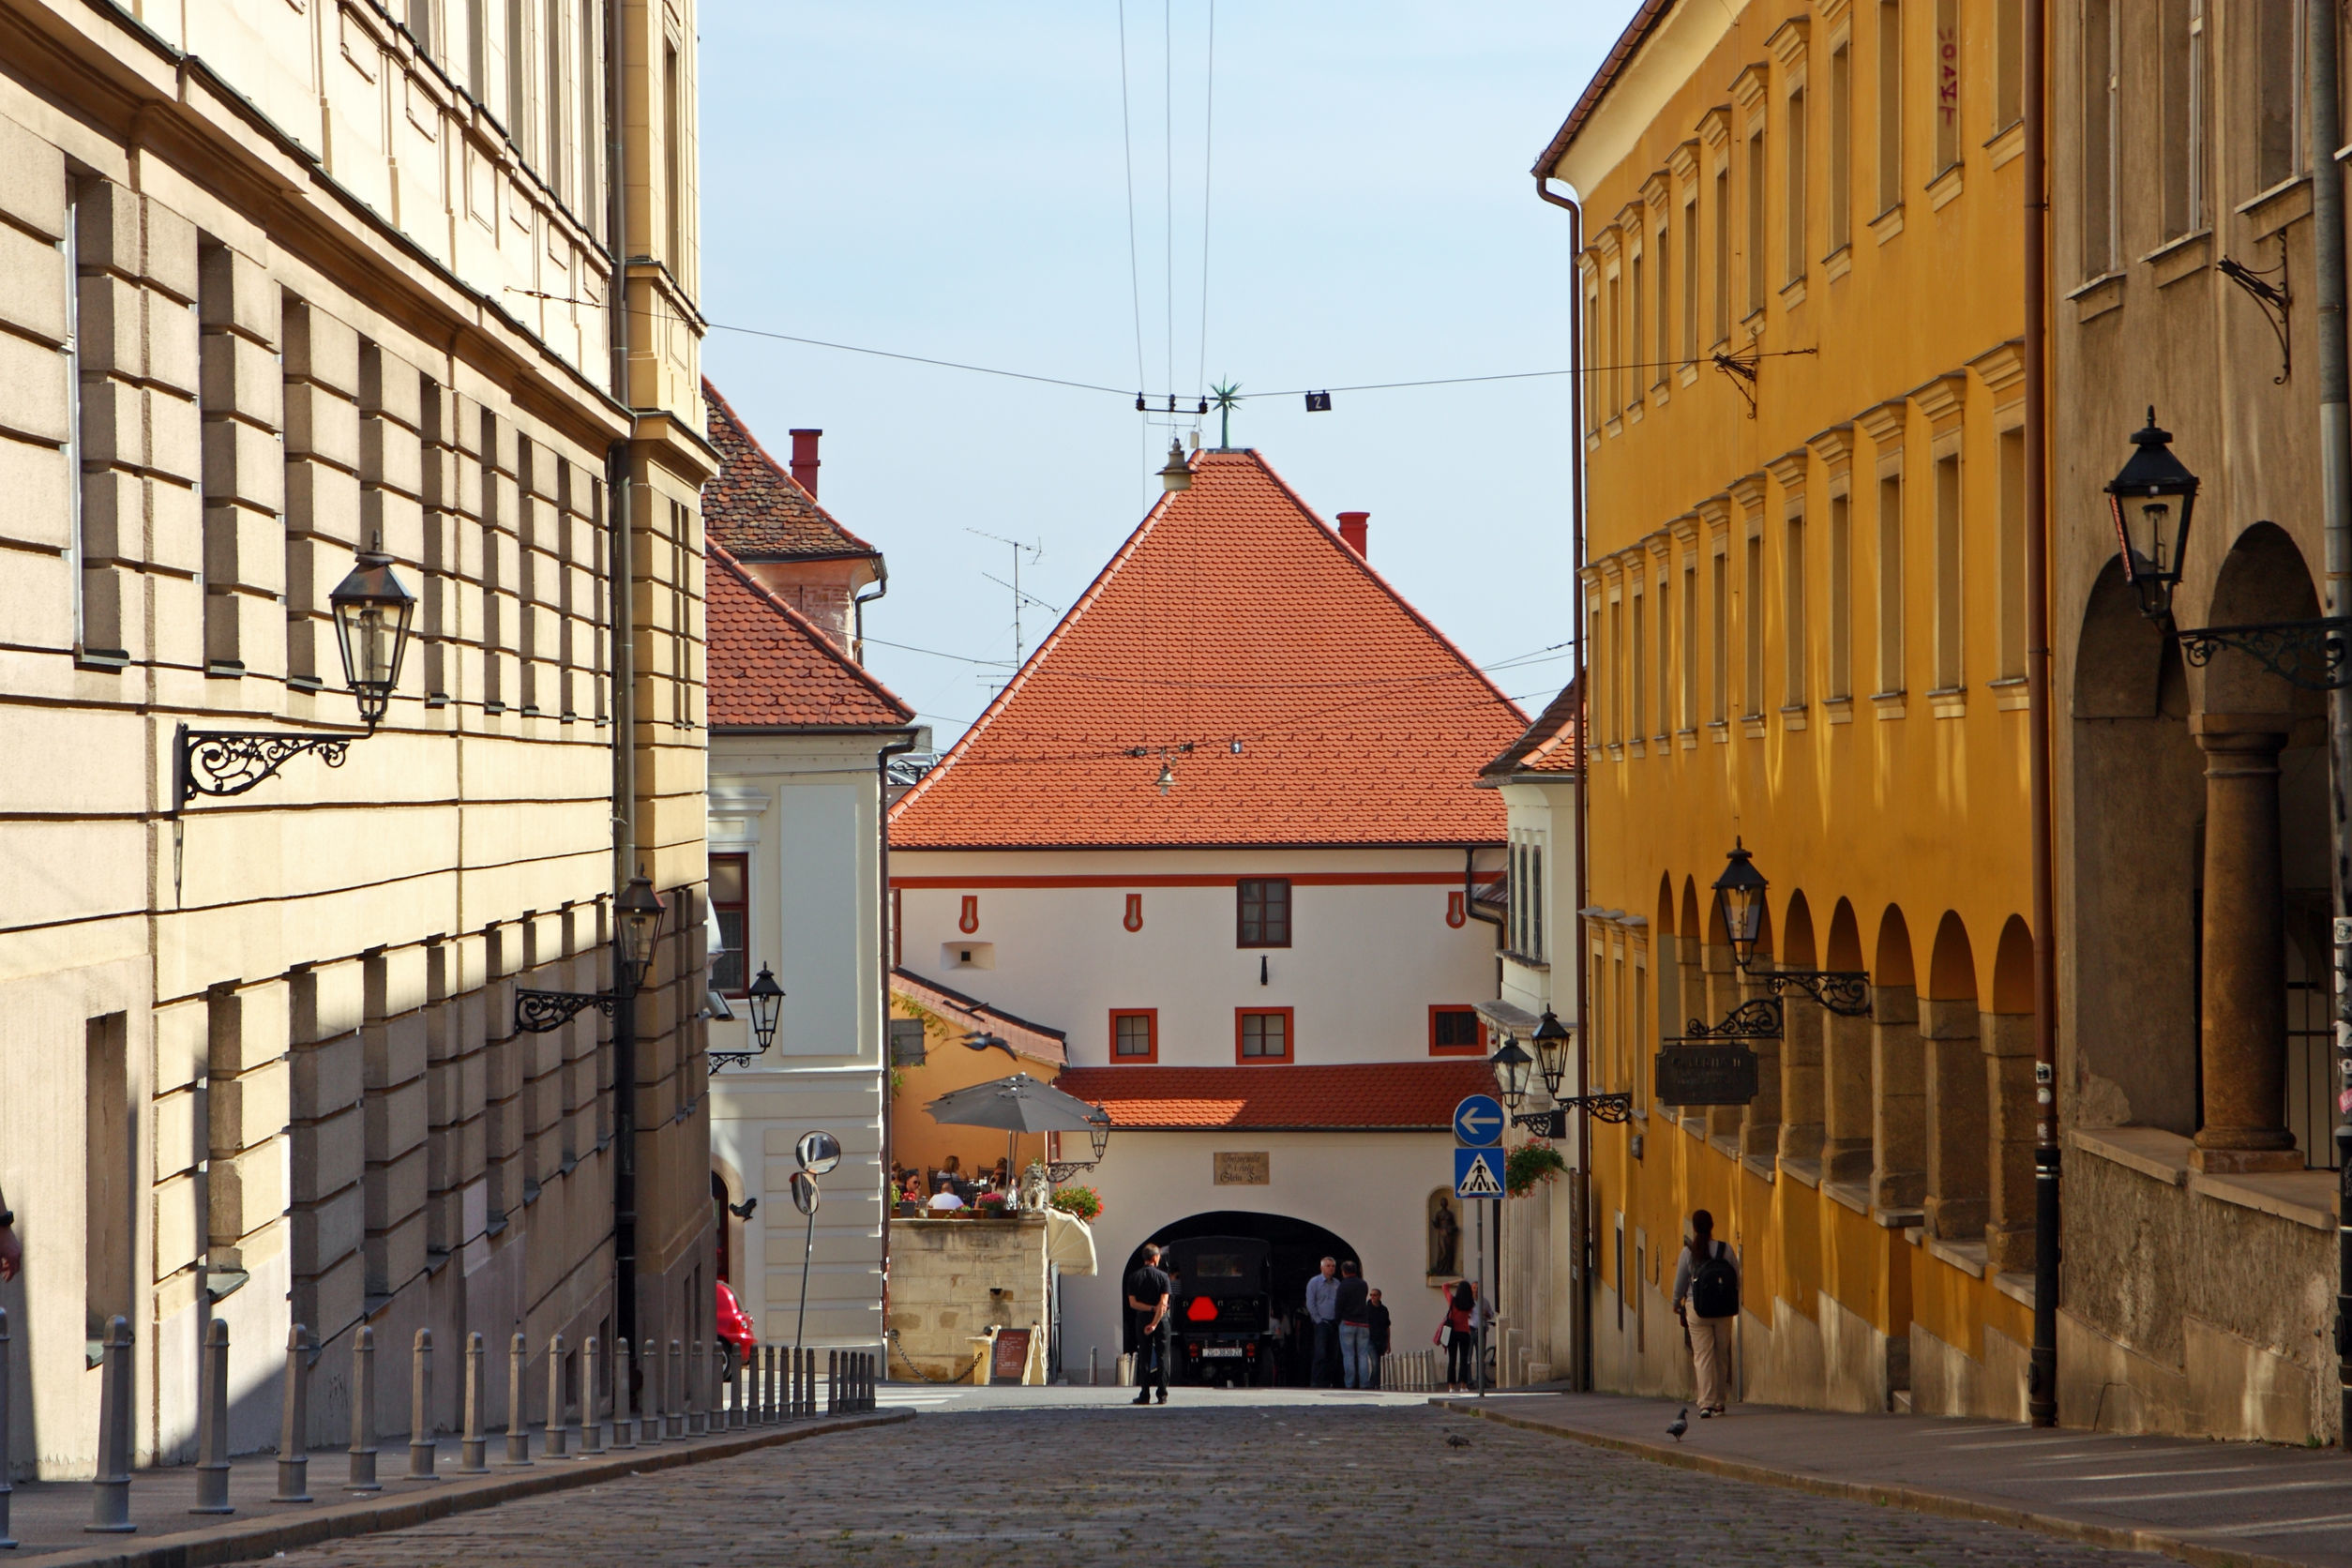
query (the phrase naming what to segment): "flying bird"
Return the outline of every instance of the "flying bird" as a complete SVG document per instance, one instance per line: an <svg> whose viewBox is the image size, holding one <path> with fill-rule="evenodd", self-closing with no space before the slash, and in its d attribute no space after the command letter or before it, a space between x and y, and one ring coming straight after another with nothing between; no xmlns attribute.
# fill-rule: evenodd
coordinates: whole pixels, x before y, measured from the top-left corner
<svg viewBox="0 0 2352 1568"><path fill-rule="evenodd" d="M1687 1408L1682 1408L1666 1429L1668 1434L1679 1442L1687 1431Z"/></svg>

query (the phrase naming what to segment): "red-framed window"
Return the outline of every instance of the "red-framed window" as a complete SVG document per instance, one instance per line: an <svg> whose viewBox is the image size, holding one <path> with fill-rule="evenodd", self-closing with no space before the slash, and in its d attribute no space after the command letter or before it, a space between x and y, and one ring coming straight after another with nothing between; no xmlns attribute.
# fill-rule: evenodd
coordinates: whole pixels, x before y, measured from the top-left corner
<svg viewBox="0 0 2352 1568"><path fill-rule="evenodd" d="M1236 1062L1246 1064L1292 1062L1295 1058L1294 1008L1293 1007L1236 1009Z"/></svg>
<svg viewBox="0 0 2352 1568"><path fill-rule="evenodd" d="M738 853L709 856L709 895L719 933L719 948L710 955L709 987L727 996L746 996L750 980L746 972L748 855Z"/></svg>
<svg viewBox="0 0 2352 1568"><path fill-rule="evenodd" d="M1156 1009L1112 1009L1109 1014L1109 1061L1114 1063L1156 1063L1157 1047Z"/></svg>
<svg viewBox="0 0 2352 1568"><path fill-rule="evenodd" d="M1434 1056L1465 1056L1487 1054L1486 1032L1484 1021L1472 1007L1461 1005L1434 1004L1429 1007L1429 1053Z"/></svg>
<svg viewBox="0 0 2352 1568"><path fill-rule="evenodd" d="M1291 884L1289 879L1241 879L1237 883L1237 946L1244 948L1260 947L1288 947L1291 945Z"/></svg>

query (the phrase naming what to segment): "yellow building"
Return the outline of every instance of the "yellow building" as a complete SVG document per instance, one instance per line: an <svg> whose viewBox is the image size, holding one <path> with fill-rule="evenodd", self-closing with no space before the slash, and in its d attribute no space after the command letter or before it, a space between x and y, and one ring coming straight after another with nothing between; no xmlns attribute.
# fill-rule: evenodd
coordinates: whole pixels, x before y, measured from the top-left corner
<svg viewBox="0 0 2352 1568"><path fill-rule="evenodd" d="M1598 1388L1686 1390L1692 1374L1669 1305L1676 1248L1702 1205L1744 1259L1740 1394L1752 1401L2023 1417L2031 1315L2032 1060L2024 606L2020 9L2019 0L1655 0L1645 4L1535 168L1579 201L1588 544L1579 596L1589 641L1590 808L1583 1031L1593 1091L1630 1091L1635 1120L1595 1129L1591 1218L1597 1267L1590 1364ZM1868 972L1868 1015L1840 1018L1791 989L1781 1039L1758 1041L1760 1091L1749 1105L1682 1109L1652 1102L1651 1060L1662 1042L1763 995L1772 969ZM1738 973L1709 892L1737 837L1772 882L1765 930L1748 975Z"/></svg>
<svg viewBox="0 0 2352 1568"><path fill-rule="evenodd" d="M927 1105L957 1090L1021 1073L1052 1083L1068 1061L1063 1033L1023 1019L978 1000L927 980L901 967L891 975L890 1011L891 1078L889 1159L901 1185L908 1171L921 1174L927 1194L942 1170L974 1178L1012 1153L1015 1174L1034 1161L1087 1157L1084 1138L1033 1134L1008 1139L1008 1134L979 1127L940 1125L927 1111ZM1057 1155L1056 1141L1067 1147Z"/></svg>

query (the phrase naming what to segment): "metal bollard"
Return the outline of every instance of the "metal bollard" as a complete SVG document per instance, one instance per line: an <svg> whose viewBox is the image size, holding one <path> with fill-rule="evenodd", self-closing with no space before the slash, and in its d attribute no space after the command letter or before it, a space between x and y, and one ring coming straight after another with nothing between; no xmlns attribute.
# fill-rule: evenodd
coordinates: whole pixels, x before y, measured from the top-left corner
<svg viewBox="0 0 2352 1568"><path fill-rule="evenodd" d="M617 1450L635 1449L638 1440L634 1412L632 1380L631 1344L626 1338L616 1338L612 1376L613 1387L613 1448Z"/></svg>
<svg viewBox="0 0 2352 1568"><path fill-rule="evenodd" d="M349 1474L345 1489L368 1494L382 1490L376 1472L377 1450L374 1444L374 1347L372 1328L362 1324L355 1332L354 1346L354 1369L352 1388L352 1439L349 1454Z"/></svg>
<svg viewBox="0 0 2352 1568"><path fill-rule="evenodd" d="M644 1392L639 1413L639 1441L645 1444L655 1444L665 1440L665 1389L663 1380L665 1365L658 1340L644 1341L644 1352L639 1361L644 1376Z"/></svg>
<svg viewBox="0 0 2352 1568"><path fill-rule="evenodd" d="M9 1445L9 1372L10 1340L8 1315L5 1308L0 1308L0 1549L13 1549L18 1544L9 1534L9 1511L11 1496Z"/></svg>
<svg viewBox="0 0 2352 1568"><path fill-rule="evenodd" d="M412 1354L412 1403L410 1426L408 1480L432 1482L440 1479L436 1473L437 1447L431 1407L431 1367L433 1349L430 1328L420 1327L415 1333Z"/></svg>
<svg viewBox="0 0 2352 1568"><path fill-rule="evenodd" d="M278 1451L278 1487L272 1502L290 1504L311 1502L307 1482L308 1401L309 1368L313 1356L307 1326L297 1323L290 1327L282 1394L281 1428Z"/></svg>
<svg viewBox="0 0 2352 1568"><path fill-rule="evenodd" d="M599 1339L592 1334L585 1341L583 1352L581 1411L581 1440L580 1451L582 1455L599 1455L604 1452L603 1422L596 1396L596 1380L600 1356Z"/></svg>
<svg viewBox="0 0 2352 1568"><path fill-rule="evenodd" d="M509 1385L505 1464L510 1467L532 1465L526 1412L526 1394L527 1344L523 1334L518 1332L512 1336L510 1347Z"/></svg>
<svg viewBox="0 0 2352 1568"><path fill-rule="evenodd" d="M482 1424L483 1382L486 1367L486 1343L483 1334L475 1332L468 1334L465 1361L463 1431L460 1448L460 1472L467 1475L488 1473L487 1445Z"/></svg>
<svg viewBox="0 0 2352 1568"><path fill-rule="evenodd" d="M665 1395L664 1432L666 1440L682 1440L686 1435L686 1424L683 1402L684 1393L685 1352L682 1341L672 1337L669 1345L669 1355L664 1392Z"/></svg>
<svg viewBox="0 0 2352 1568"><path fill-rule="evenodd" d="M704 1398L706 1379L702 1342L697 1339L688 1348L686 1374L682 1390L686 1412L686 1432L690 1438L707 1435L708 1427Z"/></svg>
<svg viewBox="0 0 2352 1568"><path fill-rule="evenodd" d="M1088 1381L1090 1386L1098 1386L1100 1382L1099 1372L1099 1347L1089 1346L1089 1375Z"/></svg>
<svg viewBox="0 0 2352 1568"><path fill-rule="evenodd" d="M817 1414L815 1356L813 1349L804 1348L800 1352L800 1400L799 1414L811 1419Z"/></svg>
<svg viewBox="0 0 2352 1568"><path fill-rule="evenodd" d="M565 1348L563 1335L558 1334L551 1336L549 1346L547 1397L544 1437L544 1456L551 1459L567 1457L567 1429L563 1375Z"/></svg>
<svg viewBox="0 0 2352 1568"><path fill-rule="evenodd" d="M776 1401L776 1349L772 1345L761 1346L761 1382L760 1404L761 1425L775 1425L777 1419Z"/></svg>
<svg viewBox="0 0 2352 1568"><path fill-rule="evenodd" d="M119 1315L109 1318L104 1347L98 1473L94 1482L92 1519L84 1530L104 1533L129 1533L137 1529L129 1518L130 1451L133 1412L133 1370L130 1360L132 1338L128 1319Z"/></svg>
<svg viewBox="0 0 2352 1568"><path fill-rule="evenodd" d="M840 1413L839 1398L841 1356L839 1351L832 1350L827 1353L825 1382L825 1412L828 1416Z"/></svg>
<svg viewBox="0 0 2352 1568"><path fill-rule="evenodd" d="M230 1470L227 1450L228 1327L224 1319L214 1318L206 1327L199 1370L199 1425L196 1503L188 1512L197 1515L228 1515L235 1512L229 1500Z"/></svg>
<svg viewBox="0 0 2352 1568"><path fill-rule="evenodd" d="M704 1364L704 1381L709 1432L716 1434L727 1430L727 1414L724 1406L727 1380L724 1375L724 1343L716 1338L711 1342L709 1357Z"/></svg>
<svg viewBox="0 0 2352 1568"><path fill-rule="evenodd" d="M748 1425L746 1402L748 1380L746 1357L739 1355L736 1359L731 1382L728 1425L730 1430L737 1431L746 1429Z"/></svg>

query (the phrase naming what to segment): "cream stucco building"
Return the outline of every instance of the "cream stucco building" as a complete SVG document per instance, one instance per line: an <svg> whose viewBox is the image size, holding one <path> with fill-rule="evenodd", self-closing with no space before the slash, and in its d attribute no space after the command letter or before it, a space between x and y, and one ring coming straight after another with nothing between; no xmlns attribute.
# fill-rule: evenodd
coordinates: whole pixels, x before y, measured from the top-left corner
<svg viewBox="0 0 2352 1568"><path fill-rule="evenodd" d="M384 1429L406 1427L407 1345L426 1326L450 1353L469 1332L568 1337L568 1400L598 1397L606 1381L577 1357L588 1335L708 1334L713 1258L700 1024L703 865L700 485L711 470L696 373L693 5L598 0L210 0L119 6L6 0L0 10L0 746L16 760L0 820L0 1201L16 1211L25 1268L0 1294L13 1328L12 1455L25 1472L89 1474L99 1413L89 1347L118 1314L134 1333L140 1459L185 1457L195 1427L194 1351L208 1294L233 1331L234 1445L270 1444L290 1322L323 1340L310 1436L347 1431L352 1331L374 1327ZM335 759L306 750L242 793L181 795L176 776L219 781L177 731L322 738L354 726L325 596L374 539L419 603L384 724ZM641 865L670 908L632 1031L588 1010L552 1033L518 1033L517 987L593 991L611 984L613 894ZM442 1377L438 1421L455 1421L458 1379Z"/></svg>

